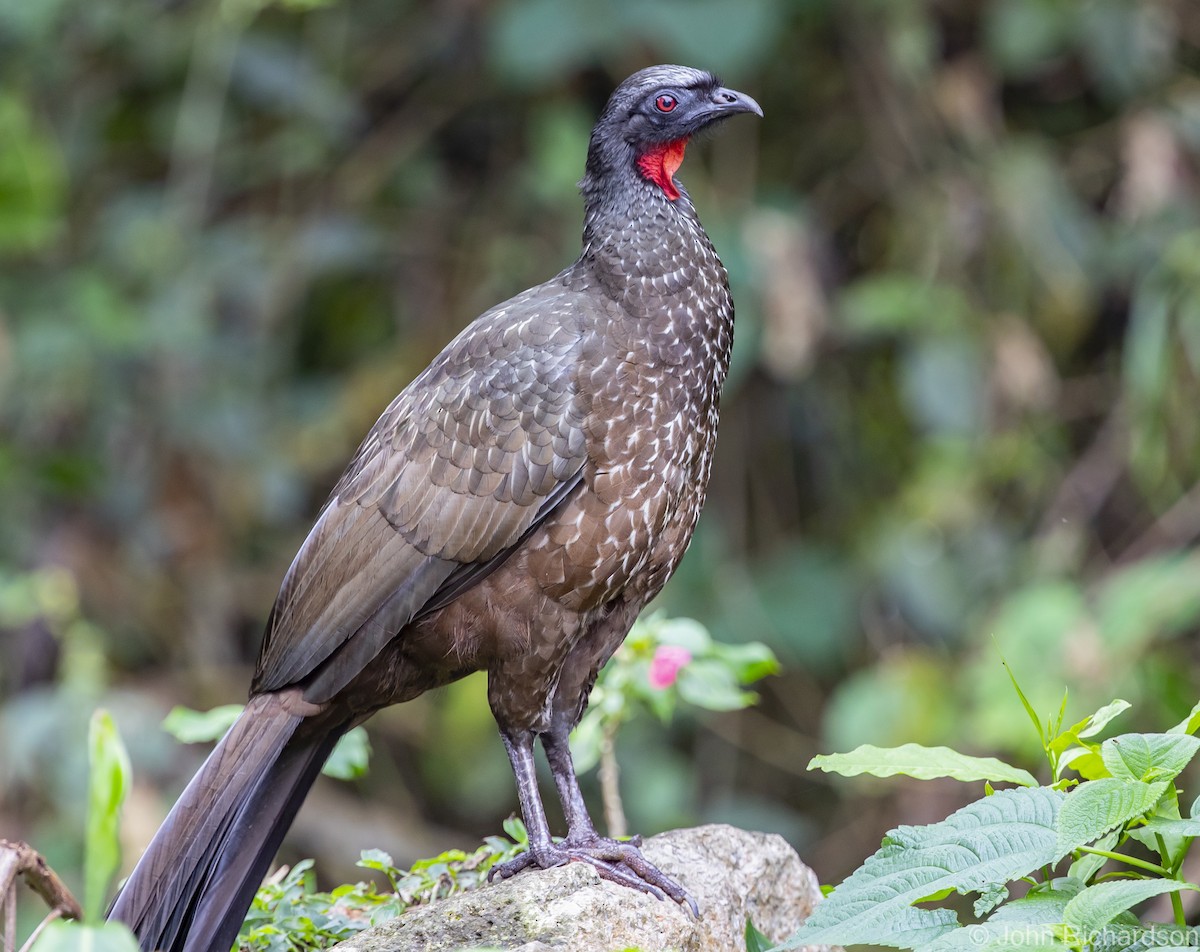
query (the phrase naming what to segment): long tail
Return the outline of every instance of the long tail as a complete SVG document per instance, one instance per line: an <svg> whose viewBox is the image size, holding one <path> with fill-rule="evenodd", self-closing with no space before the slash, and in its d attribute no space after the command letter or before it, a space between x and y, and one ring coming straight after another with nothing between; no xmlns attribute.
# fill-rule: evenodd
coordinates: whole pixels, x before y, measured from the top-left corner
<svg viewBox="0 0 1200 952"><path fill-rule="evenodd" d="M271 694L254 697L183 792L109 911L109 918L124 921L134 930L142 949L169 952L229 952L252 899L278 847L323 764L344 729L314 731L300 712L287 694Z"/></svg>

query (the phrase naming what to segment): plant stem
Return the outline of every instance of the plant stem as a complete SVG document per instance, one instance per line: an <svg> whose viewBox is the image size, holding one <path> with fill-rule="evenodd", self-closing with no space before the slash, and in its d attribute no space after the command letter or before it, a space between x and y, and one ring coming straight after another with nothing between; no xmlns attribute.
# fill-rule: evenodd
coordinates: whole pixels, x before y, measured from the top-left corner
<svg viewBox="0 0 1200 952"><path fill-rule="evenodd" d="M1170 893L1171 901L1176 924L1181 927L1187 927L1181 896L1179 891Z"/></svg>
<svg viewBox="0 0 1200 952"><path fill-rule="evenodd" d="M619 767L616 759L614 743L617 726L615 719L605 722L602 732L600 752L599 777L601 785L601 792L607 830L610 837L619 838L627 835L628 827L619 787Z"/></svg>
<svg viewBox="0 0 1200 952"><path fill-rule="evenodd" d="M1170 894L1173 912L1176 924L1182 927L1186 925L1181 895L1176 891ZM1166 864L1171 864L1171 872L1173 876L1177 876L1179 866L1173 863L1163 836L1156 833L1155 837L1160 855Z"/></svg>
<svg viewBox="0 0 1200 952"><path fill-rule="evenodd" d="M1170 872L1161 866L1156 865L1127 855L1105 850L1082 846L1077 848L1082 852L1101 856L1155 873L1166 878L1172 878Z"/></svg>

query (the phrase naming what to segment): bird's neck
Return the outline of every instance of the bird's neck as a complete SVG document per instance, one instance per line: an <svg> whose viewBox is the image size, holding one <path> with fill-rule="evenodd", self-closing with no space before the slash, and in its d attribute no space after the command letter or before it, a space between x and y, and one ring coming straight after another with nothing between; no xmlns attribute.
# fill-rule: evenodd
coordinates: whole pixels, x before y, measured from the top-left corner
<svg viewBox="0 0 1200 952"><path fill-rule="evenodd" d="M588 259L590 250L605 248L611 251L621 248L639 257L638 249L652 248L674 234L695 231L698 224L696 212L688 194L673 178L673 157L656 156L644 162L651 171L646 172L638 166L598 183L581 182L585 201L583 237L583 259Z"/></svg>

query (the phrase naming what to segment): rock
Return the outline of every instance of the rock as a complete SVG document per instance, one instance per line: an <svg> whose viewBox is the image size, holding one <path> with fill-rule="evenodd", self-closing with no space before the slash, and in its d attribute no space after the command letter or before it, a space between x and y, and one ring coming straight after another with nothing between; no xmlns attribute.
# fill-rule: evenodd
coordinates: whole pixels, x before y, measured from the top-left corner
<svg viewBox="0 0 1200 952"><path fill-rule="evenodd" d="M730 952L743 949L747 916L767 937L780 942L794 931L821 898L817 879L781 836L741 831L725 824L666 832L645 841L645 856L677 880L696 898L701 911L697 921L684 907L602 880L591 866L580 862L545 871L526 871L513 878L407 911L402 916L336 946L336 952L457 952L461 950L498 949L513 952L615 952L636 948L642 952Z"/></svg>

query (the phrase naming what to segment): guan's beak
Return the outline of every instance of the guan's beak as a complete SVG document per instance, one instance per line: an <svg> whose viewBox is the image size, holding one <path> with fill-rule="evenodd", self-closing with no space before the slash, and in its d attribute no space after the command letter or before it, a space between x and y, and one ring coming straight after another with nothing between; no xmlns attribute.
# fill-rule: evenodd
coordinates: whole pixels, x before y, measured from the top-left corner
<svg viewBox="0 0 1200 952"><path fill-rule="evenodd" d="M763 110L755 100L747 94L721 86L711 96L712 107L706 111L711 115L715 113L727 115L738 113L754 113L763 118Z"/></svg>

